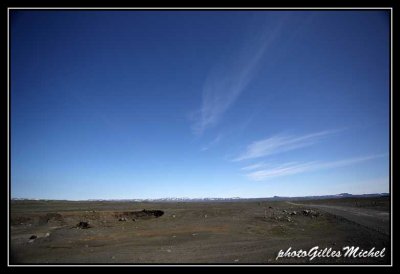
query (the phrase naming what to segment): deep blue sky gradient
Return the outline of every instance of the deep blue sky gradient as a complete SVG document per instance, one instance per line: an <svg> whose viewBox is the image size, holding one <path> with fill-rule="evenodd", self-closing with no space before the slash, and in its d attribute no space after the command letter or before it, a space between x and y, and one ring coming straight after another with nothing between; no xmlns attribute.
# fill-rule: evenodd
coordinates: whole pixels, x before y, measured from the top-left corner
<svg viewBox="0 0 400 274"><path fill-rule="evenodd" d="M90 11L11 11L10 43L11 77L11 197L67 199L191 197L252 197L316 195L320 194L389 192L389 15L386 11ZM239 160L255 142L278 136L294 139L325 131L321 138L299 141L299 147L287 150L287 143L272 154ZM254 180L246 166L265 165L262 170L303 163L316 164L310 170ZM319 168L317 163L330 163L324 168ZM334 167L341 160L349 163Z"/></svg>

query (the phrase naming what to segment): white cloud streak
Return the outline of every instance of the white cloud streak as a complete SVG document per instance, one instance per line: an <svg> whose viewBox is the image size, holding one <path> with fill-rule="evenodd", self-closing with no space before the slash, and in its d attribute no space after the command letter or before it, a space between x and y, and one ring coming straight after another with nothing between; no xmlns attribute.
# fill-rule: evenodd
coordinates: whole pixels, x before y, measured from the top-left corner
<svg viewBox="0 0 400 274"><path fill-rule="evenodd" d="M268 166L264 163L258 163L251 165L243 167L243 168L240 169L242 170L249 171L258 169L262 168L266 168L264 167Z"/></svg>
<svg viewBox="0 0 400 274"><path fill-rule="evenodd" d="M256 73L261 60L266 51L275 40L281 29L283 21L270 29L263 29L261 33L255 35L249 39L242 51L237 53L225 62L217 64L209 74L204 85L202 95L202 104L200 110L196 113L195 122L193 126L193 130L195 134L200 135L208 128L214 126L220 121L223 114L232 106L239 96L245 89Z"/></svg>
<svg viewBox="0 0 400 274"><path fill-rule="evenodd" d="M201 150L201 151L205 151L209 150L209 149L217 144L221 141L222 137L222 135L220 134L208 144L202 147Z"/></svg>
<svg viewBox="0 0 400 274"><path fill-rule="evenodd" d="M267 138L262 140L256 141L247 146L246 151L232 161L240 161L250 159L257 158L288 151L313 145L317 142L322 138L333 133L337 132L337 130L328 130L300 136L290 136L278 135Z"/></svg>
<svg viewBox="0 0 400 274"><path fill-rule="evenodd" d="M376 154L378 155L373 155L361 157L347 159L335 161L327 162L319 162L295 163L289 163L272 168L267 169L263 169L251 172L245 175L251 180L258 181L262 181L278 177L291 175L318 170L334 168L346 166L359 163L370 160L382 157L387 156L387 154Z"/></svg>

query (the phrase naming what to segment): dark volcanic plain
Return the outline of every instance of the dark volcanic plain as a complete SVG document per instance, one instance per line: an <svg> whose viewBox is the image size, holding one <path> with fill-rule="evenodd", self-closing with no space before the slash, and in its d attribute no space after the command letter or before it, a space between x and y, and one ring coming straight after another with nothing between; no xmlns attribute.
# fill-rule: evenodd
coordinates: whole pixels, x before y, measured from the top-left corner
<svg viewBox="0 0 400 274"><path fill-rule="evenodd" d="M89 264L93 263L110 264L246 264L390 264L389 196L376 198L349 198L324 200L290 201L240 200L225 202L152 202L78 201L11 201L10 228L10 264ZM344 246L357 246L365 250L386 248L384 258L316 258L311 261L307 258L276 258L280 250L286 251L290 247L294 250L307 250L318 245L321 251L325 247L341 251ZM88 228L78 226L79 222L88 223ZM150 210L158 210L164 213L160 216Z"/></svg>

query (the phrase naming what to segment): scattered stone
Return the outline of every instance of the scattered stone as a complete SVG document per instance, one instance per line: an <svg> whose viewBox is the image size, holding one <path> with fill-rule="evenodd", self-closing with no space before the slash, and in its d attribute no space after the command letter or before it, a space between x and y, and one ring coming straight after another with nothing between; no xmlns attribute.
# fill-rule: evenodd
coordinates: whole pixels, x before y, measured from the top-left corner
<svg viewBox="0 0 400 274"><path fill-rule="evenodd" d="M127 218L123 217L119 218L119 221L127 221Z"/></svg>
<svg viewBox="0 0 400 274"><path fill-rule="evenodd" d="M287 221L290 222L292 222L292 219L289 217L287 217Z"/></svg>
<svg viewBox="0 0 400 274"><path fill-rule="evenodd" d="M287 213L287 210L283 210L284 213Z"/></svg>
<svg viewBox="0 0 400 274"><path fill-rule="evenodd" d="M137 220L133 218L132 221L135 222Z"/></svg>
<svg viewBox="0 0 400 274"><path fill-rule="evenodd" d="M294 211L289 214L291 215L297 215L297 213L298 212Z"/></svg>
<svg viewBox="0 0 400 274"><path fill-rule="evenodd" d="M45 235L45 237L49 237L50 235L50 233L48 231Z"/></svg>
<svg viewBox="0 0 400 274"><path fill-rule="evenodd" d="M172 214L172 218L175 218L177 216L173 215Z"/></svg>
<svg viewBox="0 0 400 274"><path fill-rule="evenodd" d="M239 259L235 259L234 262L239 262Z"/></svg>
<svg viewBox="0 0 400 274"><path fill-rule="evenodd" d="M171 249L169 249L165 250L169 253L171 253Z"/></svg>
<svg viewBox="0 0 400 274"><path fill-rule="evenodd" d="M35 240L36 238L37 240L37 236L35 235L33 235L29 238L28 243L33 243Z"/></svg>
<svg viewBox="0 0 400 274"><path fill-rule="evenodd" d="M197 234L198 233L193 233L192 236L196 236Z"/></svg>
<svg viewBox="0 0 400 274"><path fill-rule="evenodd" d="M204 218L207 218L207 214L206 215L205 213Z"/></svg>
<svg viewBox="0 0 400 274"><path fill-rule="evenodd" d="M176 238L176 235L171 236L174 238Z"/></svg>
<svg viewBox="0 0 400 274"><path fill-rule="evenodd" d="M311 216L313 218L320 216L320 213L313 210L304 210L302 211L303 215L307 216Z"/></svg>
<svg viewBox="0 0 400 274"><path fill-rule="evenodd" d="M77 224L77 228L83 229L87 229L91 227L89 223L90 222L84 222L82 221Z"/></svg>

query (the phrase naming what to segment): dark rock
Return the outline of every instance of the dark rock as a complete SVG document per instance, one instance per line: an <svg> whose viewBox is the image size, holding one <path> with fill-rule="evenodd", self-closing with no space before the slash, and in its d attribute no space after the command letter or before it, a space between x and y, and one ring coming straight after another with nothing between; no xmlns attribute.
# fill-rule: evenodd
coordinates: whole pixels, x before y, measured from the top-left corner
<svg viewBox="0 0 400 274"><path fill-rule="evenodd" d="M307 216L311 216L313 218L320 216L320 213L313 210L304 210L302 211L303 215Z"/></svg>
<svg viewBox="0 0 400 274"><path fill-rule="evenodd" d="M87 229L91 227L89 223L90 222L84 222L82 221L78 223L77 226L79 228L83 229Z"/></svg>

